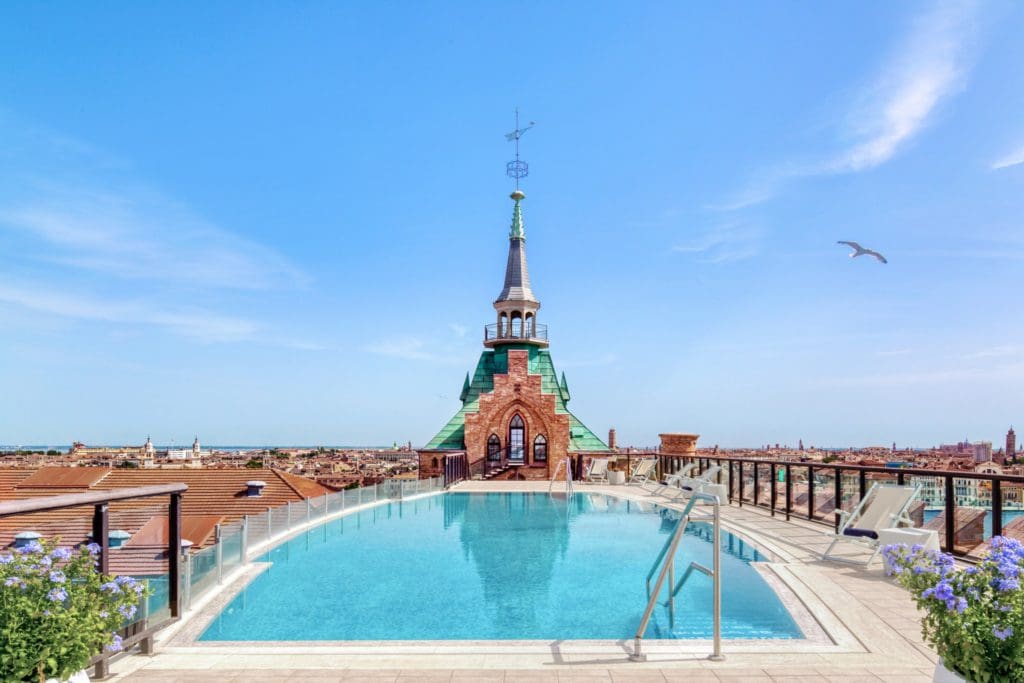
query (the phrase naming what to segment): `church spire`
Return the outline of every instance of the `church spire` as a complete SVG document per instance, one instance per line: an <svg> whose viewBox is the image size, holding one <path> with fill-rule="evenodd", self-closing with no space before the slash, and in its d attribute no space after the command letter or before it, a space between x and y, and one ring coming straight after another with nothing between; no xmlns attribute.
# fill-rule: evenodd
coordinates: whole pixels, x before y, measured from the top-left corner
<svg viewBox="0 0 1024 683"><path fill-rule="evenodd" d="M513 218L509 235L509 250L503 287L495 303L496 305L503 302L525 302L538 303L532 291L529 278L525 247L525 235L520 204L525 195L522 191L517 190L510 194L515 203L513 213Z"/></svg>

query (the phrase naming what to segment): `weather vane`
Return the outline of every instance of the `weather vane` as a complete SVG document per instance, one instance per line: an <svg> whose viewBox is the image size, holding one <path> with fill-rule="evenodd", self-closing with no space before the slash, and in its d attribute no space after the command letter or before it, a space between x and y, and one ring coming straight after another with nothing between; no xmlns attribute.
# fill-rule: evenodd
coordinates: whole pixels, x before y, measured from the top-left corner
<svg viewBox="0 0 1024 683"><path fill-rule="evenodd" d="M520 160L519 153L519 139L524 133L536 124L532 120L525 128L519 128L519 117L518 108L515 109L515 130L505 135L507 141L515 141L515 160L507 163L506 168L506 174L510 177L515 179L515 186L517 191L519 187L519 180L527 176L529 169L527 163Z"/></svg>

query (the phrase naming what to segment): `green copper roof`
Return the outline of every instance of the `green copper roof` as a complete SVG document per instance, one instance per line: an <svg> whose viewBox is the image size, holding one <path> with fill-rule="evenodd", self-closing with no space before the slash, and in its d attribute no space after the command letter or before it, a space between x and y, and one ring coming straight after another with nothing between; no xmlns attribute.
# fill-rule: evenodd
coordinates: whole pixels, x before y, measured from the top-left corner
<svg viewBox="0 0 1024 683"><path fill-rule="evenodd" d="M509 235L509 239L521 239L525 240L525 234L520 205L520 199L515 199L513 217Z"/></svg>
<svg viewBox="0 0 1024 683"><path fill-rule="evenodd" d="M555 413L568 414L570 418L570 451L604 451L609 450L605 443L568 410L569 392L564 376L560 382L548 350L529 345L514 344L483 351L469 382L468 390L463 389L463 406L427 445L425 449L451 449L456 450L465 448L464 439L465 414L479 412L479 395L493 391L495 374L506 374L508 366L507 351L511 349L526 350L529 354L528 373L542 376L542 392L556 397Z"/></svg>

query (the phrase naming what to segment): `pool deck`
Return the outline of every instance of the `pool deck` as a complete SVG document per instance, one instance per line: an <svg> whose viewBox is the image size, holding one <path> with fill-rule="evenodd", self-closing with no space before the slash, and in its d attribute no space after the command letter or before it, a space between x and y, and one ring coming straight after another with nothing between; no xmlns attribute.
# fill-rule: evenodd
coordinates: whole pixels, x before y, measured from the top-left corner
<svg viewBox="0 0 1024 683"><path fill-rule="evenodd" d="M918 611L905 591L886 577L878 560L870 568L820 559L831 538L827 527L795 519L790 521L749 506L722 505L722 522L730 531L750 541L773 558L760 566L809 637L805 640L723 641L724 662L709 662L710 641L645 641L646 662L629 662L632 641L452 641L328 643L192 643L201 622L208 619L260 569L256 566L238 573L235 581L224 586L224 592L199 602L180 624L161 633L154 656L131 655L112 663L113 680L138 682L272 681L361 681L405 683L451 681L667 682L740 681L885 681L913 683L931 681L937 655L921 641ZM452 489L463 492L548 491L548 482L465 482ZM679 508L661 497L631 486L577 485L576 491L592 491ZM868 557L851 543L839 545L851 557Z"/></svg>

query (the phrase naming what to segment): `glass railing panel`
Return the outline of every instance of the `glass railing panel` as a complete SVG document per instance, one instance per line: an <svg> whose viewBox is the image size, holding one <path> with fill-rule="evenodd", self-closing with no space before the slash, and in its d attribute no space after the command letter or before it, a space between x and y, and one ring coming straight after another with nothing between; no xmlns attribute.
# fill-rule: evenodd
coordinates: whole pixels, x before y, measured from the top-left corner
<svg viewBox="0 0 1024 683"><path fill-rule="evenodd" d="M945 536L946 522L946 500L945 476L938 475L904 475L904 485L921 487L917 499L909 508L908 514L915 527L932 530L937 533L940 548L946 548Z"/></svg>
<svg viewBox="0 0 1024 683"><path fill-rule="evenodd" d="M742 476L738 480L740 487L740 494L744 503L753 503L754 481L754 476L755 464L747 462L743 464ZM739 478L739 473L737 468L737 475Z"/></svg>
<svg viewBox="0 0 1024 683"><path fill-rule="evenodd" d="M240 525L224 526L221 531L222 562L223 570L225 574L234 569L242 562L241 554L242 550L242 531Z"/></svg>
<svg viewBox="0 0 1024 683"><path fill-rule="evenodd" d="M837 500L836 489L837 473L835 469L826 466L813 469L813 503L811 509L813 519L830 523L834 523L836 519Z"/></svg>
<svg viewBox="0 0 1024 683"><path fill-rule="evenodd" d="M807 516L810 487L809 480L810 468L806 466L796 465L790 465L790 495L788 503L788 510L791 515L805 517Z"/></svg>
<svg viewBox="0 0 1024 683"><path fill-rule="evenodd" d="M840 471L840 502L839 509L848 512L852 512L860 501L859 473L855 471Z"/></svg>
<svg viewBox="0 0 1024 683"><path fill-rule="evenodd" d="M756 491L756 504L763 507L771 507L771 491L772 485L771 476L771 465L766 463L762 464L756 464L756 480L757 484Z"/></svg>
<svg viewBox="0 0 1024 683"><path fill-rule="evenodd" d="M191 597L193 602L217 583L217 547L215 545L203 549L198 552L191 553Z"/></svg>

